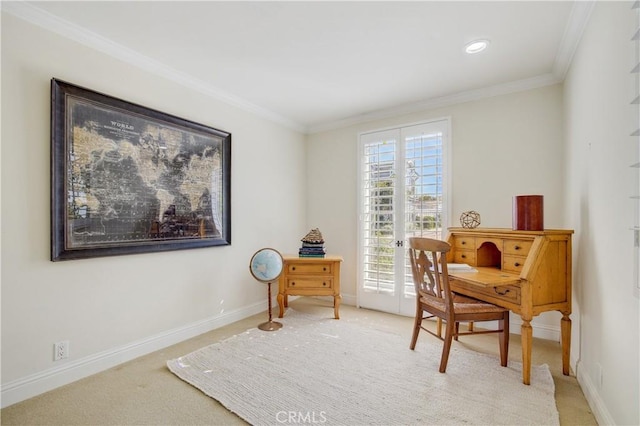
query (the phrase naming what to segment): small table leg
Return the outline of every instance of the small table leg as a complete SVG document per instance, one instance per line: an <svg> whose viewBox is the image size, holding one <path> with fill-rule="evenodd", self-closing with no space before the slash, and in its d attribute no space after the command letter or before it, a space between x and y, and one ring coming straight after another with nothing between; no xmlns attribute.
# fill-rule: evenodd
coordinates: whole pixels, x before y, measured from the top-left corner
<svg viewBox="0 0 640 426"><path fill-rule="evenodd" d="M277 297L277 301L279 306L279 318L283 318L284 314L285 307L284 304L285 300L285 296L283 294L279 293L278 293Z"/></svg>
<svg viewBox="0 0 640 426"><path fill-rule="evenodd" d="M339 319L339 308L341 301L341 296L339 295L334 295L334 313L335 319Z"/></svg>

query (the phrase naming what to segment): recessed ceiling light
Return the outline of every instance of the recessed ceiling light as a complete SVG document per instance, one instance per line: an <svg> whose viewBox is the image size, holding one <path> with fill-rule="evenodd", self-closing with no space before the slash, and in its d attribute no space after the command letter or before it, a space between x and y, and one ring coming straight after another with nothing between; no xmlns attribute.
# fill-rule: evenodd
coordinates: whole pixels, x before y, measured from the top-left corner
<svg viewBox="0 0 640 426"><path fill-rule="evenodd" d="M480 52L484 50L488 47L489 43L489 40L474 40L466 45L465 48L466 53L471 54L475 54Z"/></svg>

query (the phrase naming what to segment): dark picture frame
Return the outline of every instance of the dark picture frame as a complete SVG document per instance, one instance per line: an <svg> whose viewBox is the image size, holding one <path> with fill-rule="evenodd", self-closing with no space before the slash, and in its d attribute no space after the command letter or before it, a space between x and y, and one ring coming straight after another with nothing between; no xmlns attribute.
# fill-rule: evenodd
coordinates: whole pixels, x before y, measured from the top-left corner
<svg viewBox="0 0 640 426"><path fill-rule="evenodd" d="M51 85L51 261L231 245L231 133L220 130L87 89L53 78Z"/></svg>

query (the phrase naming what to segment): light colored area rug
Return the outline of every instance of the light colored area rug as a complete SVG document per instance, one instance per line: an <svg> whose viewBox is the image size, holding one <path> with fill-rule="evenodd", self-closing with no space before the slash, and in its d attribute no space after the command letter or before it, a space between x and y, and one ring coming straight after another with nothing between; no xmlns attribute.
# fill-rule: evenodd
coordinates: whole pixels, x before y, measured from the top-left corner
<svg viewBox="0 0 640 426"><path fill-rule="evenodd" d="M508 367L500 367L498 358L469 350L454 342L446 374L438 373L442 342L422 332L414 352L409 349L410 330L403 336L362 324L327 318L318 318L289 309L284 318L277 320L285 325L281 330L269 332L254 329L168 362L171 371L253 425L267 425L297 423L332 425L430 425L453 424L510 425L528 424L559 425L559 417L554 398L554 384L548 366L532 366L530 386L522 385L521 363L510 361Z"/></svg>

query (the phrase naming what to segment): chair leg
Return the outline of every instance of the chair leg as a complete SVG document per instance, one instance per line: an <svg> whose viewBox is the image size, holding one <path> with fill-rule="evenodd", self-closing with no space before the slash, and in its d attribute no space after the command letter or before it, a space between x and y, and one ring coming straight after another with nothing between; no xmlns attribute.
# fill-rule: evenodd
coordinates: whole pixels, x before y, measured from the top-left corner
<svg viewBox="0 0 640 426"><path fill-rule="evenodd" d="M413 333L412 338L410 345L410 349L414 351L417 341L418 335L420 330L423 317L423 312L422 310L419 306L416 311L416 315L415 316Z"/></svg>
<svg viewBox="0 0 640 426"><path fill-rule="evenodd" d="M501 366L506 367L508 362L508 357L509 335L509 312L507 311L504 316L502 320L499 321L499 326L503 331L499 336Z"/></svg>
<svg viewBox="0 0 640 426"><path fill-rule="evenodd" d="M455 324L455 329L454 340L458 341L459 328L460 324L461 323L457 322Z"/></svg>
<svg viewBox="0 0 640 426"><path fill-rule="evenodd" d="M452 340L454 335L454 331L456 324L455 322L447 322L446 325L444 341L439 372L441 373L445 373L448 361L450 350L452 344Z"/></svg>

